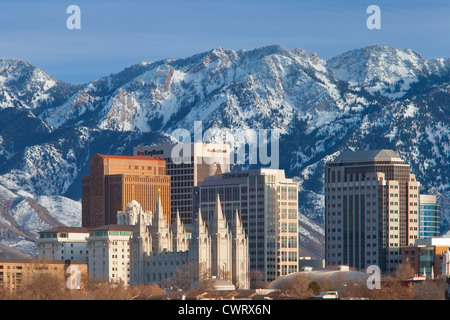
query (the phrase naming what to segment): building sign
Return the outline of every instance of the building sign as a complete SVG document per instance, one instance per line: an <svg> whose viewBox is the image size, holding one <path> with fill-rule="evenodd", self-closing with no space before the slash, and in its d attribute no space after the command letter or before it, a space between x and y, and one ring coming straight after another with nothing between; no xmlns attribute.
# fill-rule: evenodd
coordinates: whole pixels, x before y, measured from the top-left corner
<svg viewBox="0 0 450 320"><path fill-rule="evenodd" d="M253 175L257 175L257 174L245 172L235 172L231 173L226 173L222 175L222 179L241 178L248 177Z"/></svg>
<svg viewBox="0 0 450 320"><path fill-rule="evenodd" d="M164 151L162 149L160 150L143 150L139 151L139 149L136 154L138 155L136 156L151 156L160 155L164 155Z"/></svg>
<svg viewBox="0 0 450 320"><path fill-rule="evenodd" d="M214 149L216 148L210 149L209 148L205 151L215 153L227 153L227 150L225 149Z"/></svg>

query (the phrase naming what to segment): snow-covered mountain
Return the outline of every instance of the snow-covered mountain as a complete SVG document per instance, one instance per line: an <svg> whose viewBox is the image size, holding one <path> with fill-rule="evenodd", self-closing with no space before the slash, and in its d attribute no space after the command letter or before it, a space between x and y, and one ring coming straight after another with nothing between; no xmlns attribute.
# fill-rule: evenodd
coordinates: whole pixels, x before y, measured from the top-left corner
<svg viewBox="0 0 450 320"><path fill-rule="evenodd" d="M407 161L423 186L422 192L437 193L443 204L448 204L450 197L449 169L450 151L450 59L425 59L418 52L378 45L345 52L327 61L300 49L291 50L277 44L247 51L218 48L183 59L167 59L155 62L143 62L84 85L75 85L64 83L23 61L6 59L0 60L0 185L15 194L28 194L27 198L37 201L43 196L63 197L78 201L81 194L81 176L89 173L89 158L96 153L131 154L133 146L170 141L173 130L180 128L193 131L194 121L202 121L203 130L213 128L217 139L224 129L278 129L280 133L280 167L299 183L300 221L316 224L302 229L306 238L323 222L323 172L325 164L344 150L392 148ZM450 229L450 213L447 205L443 205L442 232ZM317 242L323 232L315 233ZM43 207L54 207L47 201ZM18 203L12 202L11 212Z"/></svg>
<svg viewBox="0 0 450 320"><path fill-rule="evenodd" d="M397 49L385 46L378 45L350 51L342 54L327 61L328 68L335 78L341 80L345 81L352 87L356 89L362 87L372 94L380 94L393 99L403 97L410 89L410 85L419 81L420 78L434 76L439 76L448 72L449 63L449 59L433 59L429 60L425 59L419 54L410 49Z"/></svg>

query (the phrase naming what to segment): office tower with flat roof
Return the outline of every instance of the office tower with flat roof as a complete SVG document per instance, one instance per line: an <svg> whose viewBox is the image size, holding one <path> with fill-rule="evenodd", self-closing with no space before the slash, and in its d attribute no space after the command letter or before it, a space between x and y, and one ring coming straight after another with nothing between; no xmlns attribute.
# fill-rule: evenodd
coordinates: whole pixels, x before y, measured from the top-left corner
<svg viewBox="0 0 450 320"><path fill-rule="evenodd" d="M158 194L161 194L162 204L165 212L170 212L170 178L166 173L166 160L156 157L140 157L97 154L90 159L90 176L82 177L82 227L89 228L94 228L116 223L116 215L117 211L123 211L125 207L130 201L135 200L139 202L145 211L150 211L155 212ZM167 220L170 225L170 216L167 214Z"/></svg>
<svg viewBox="0 0 450 320"><path fill-rule="evenodd" d="M377 265L385 272L392 272L401 261L401 247L412 245L419 236L419 184L410 170L410 166L406 163L392 150L372 150L370 151L346 152L342 153L333 161L327 163L325 171L325 251L326 265L338 265L345 264L360 269L364 269L371 265Z"/></svg>
<svg viewBox="0 0 450 320"><path fill-rule="evenodd" d="M420 225L420 239L428 239L432 238L439 237L440 233L440 204L436 200L436 195L420 195L419 217Z"/></svg>
<svg viewBox="0 0 450 320"><path fill-rule="evenodd" d="M197 143L185 144L175 144L135 147L133 152L134 156L143 157L148 157L157 156L163 158L167 161L167 173L171 178L171 211L167 211L164 207L165 212L171 212L171 218L173 222L178 212L182 221L188 229L192 229L193 224L192 189L207 177L213 175L230 171L230 156L229 145L225 144Z"/></svg>
<svg viewBox="0 0 450 320"><path fill-rule="evenodd" d="M203 182L194 191L194 211L202 214L203 219L210 221L214 215L216 196L220 196L223 212L228 221L232 221L236 211L240 213L243 225L248 237L249 247L250 270L260 270L264 275L265 281L271 281L282 275L298 271L298 185L290 179L285 178L284 170L268 169L257 169L253 170L225 173L205 178Z"/></svg>

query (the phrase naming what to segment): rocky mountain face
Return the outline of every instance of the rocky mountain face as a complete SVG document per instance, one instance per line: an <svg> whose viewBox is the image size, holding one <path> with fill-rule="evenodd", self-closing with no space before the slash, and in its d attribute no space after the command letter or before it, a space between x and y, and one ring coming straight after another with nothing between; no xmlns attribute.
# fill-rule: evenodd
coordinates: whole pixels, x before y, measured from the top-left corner
<svg viewBox="0 0 450 320"><path fill-rule="evenodd" d="M436 193L442 203L442 233L450 230L450 185L449 181L450 139L450 59L425 59L414 51L377 45L347 52L326 61L314 54L300 49L291 50L275 45L248 51L236 51L219 48L184 59L170 59L154 62L144 62L84 85L74 85L62 82L23 61L6 59L0 60L0 186L12 194L0 212L5 218L21 203L27 199L38 201L39 197L57 197L60 202L79 204L81 193L81 176L89 174L89 160L95 153L131 154L134 146L173 141L172 132L177 129L194 130L194 121L201 121L203 130L211 129L210 141L218 141L226 130L247 129L277 129L280 133L279 166L286 170L286 175L299 183L300 222L305 244L310 240L308 252L318 257L323 246L323 180L325 163L345 150L390 148L399 153L411 166L422 186L422 193ZM2 231L13 225L11 218L5 219ZM1 243L7 243L6 231L1 232ZM19 223L15 228L24 232Z"/></svg>

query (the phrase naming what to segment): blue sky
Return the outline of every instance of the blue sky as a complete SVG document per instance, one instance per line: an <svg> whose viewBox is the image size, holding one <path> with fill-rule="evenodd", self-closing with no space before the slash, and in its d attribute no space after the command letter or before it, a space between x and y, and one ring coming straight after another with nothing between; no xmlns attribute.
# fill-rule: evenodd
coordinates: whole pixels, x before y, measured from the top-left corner
<svg viewBox="0 0 450 320"><path fill-rule="evenodd" d="M208 0L166 0L162 1L114 0L69 0L2 0L0 4L0 57L23 59L41 68L58 79L74 83L83 83L117 72L130 65L144 61L152 61L168 58L182 58L218 47L249 50L266 45L281 44L291 49L300 48L316 53L322 58L327 59L346 51L374 44L382 44L400 48L411 48L427 58L450 57L450 2L446 0L409 1L397 0L382 1L356 0L339 1L331 0L301 1L235 0L220 1ZM67 6L77 4L81 10L81 30L70 30L65 26L70 14L66 13ZM365 12L369 5L378 5L381 10L381 30L369 30L365 24L370 15Z"/></svg>

